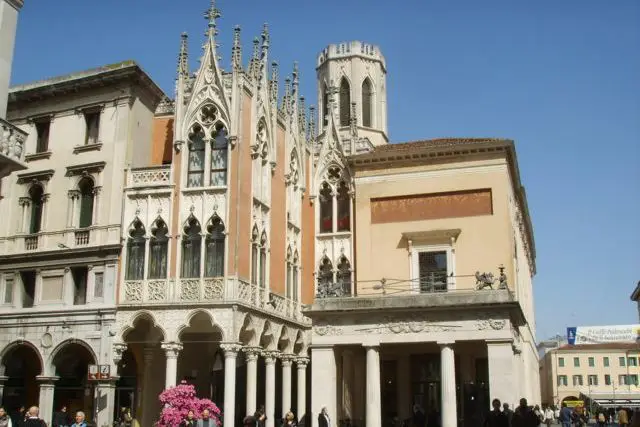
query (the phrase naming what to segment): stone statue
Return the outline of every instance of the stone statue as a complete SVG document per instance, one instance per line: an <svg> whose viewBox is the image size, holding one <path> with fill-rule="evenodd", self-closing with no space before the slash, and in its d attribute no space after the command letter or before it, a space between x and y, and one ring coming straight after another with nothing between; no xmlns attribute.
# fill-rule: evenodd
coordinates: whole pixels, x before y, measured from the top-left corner
<svg viewBox="0 0 640 427"><path fill-rule="evenodd" d="M476 290L480 290L484 289L488 287L493 290L493 286L495 279L492 273L480 273L477 270L475 274L476 282Z"/></svg>

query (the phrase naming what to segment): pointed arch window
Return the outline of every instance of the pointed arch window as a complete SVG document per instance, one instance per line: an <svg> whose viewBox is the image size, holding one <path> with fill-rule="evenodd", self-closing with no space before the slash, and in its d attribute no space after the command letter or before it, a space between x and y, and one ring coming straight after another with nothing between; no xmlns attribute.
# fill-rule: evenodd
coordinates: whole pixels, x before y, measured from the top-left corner
<svg viewBox="0 0 640 427"><path fill-rule="evenodd" d="M333 266L329 258L325 256L321 261L319 268L318 275L318 294L323 295L327 293L330 293L333 287Z"/></svg>
<svg viewBox="0 0 640 427"><path fill-rule="evenodd" d="M350 263L344 254L340 259L337 270L337 283L344 295L351 295L351 267Z"/></svg>
<svg viewBox="0 0 640 427"><path fill-rule="evenodd" d="M363 81L362 86L362 125L366 127L372 127L372 110L373 90L371 82L368 77Z"/></svg>
<svg viewBox="0 0 640 427"><path fill-rule="evenodd" d="M190 217L184 229L184 234L182 238L182 278L195 278L200 277L201 249L202 238L201 233L201 228L200 224L195 217Z"/></svg>
<svg viewBox="0 0 640 427"><path fill-rule="evenodd" d="M204 131L200 125L195 124L192 129L189 135L189 147L188 166L187 187L202 187L204 183L205 155L205 135Z"/></svg>
<svg viewBox="0 0 640 427"><path fill-rule="evenodd" d="M225 233L225 227L220 217L214 215L207 228L206 245L205 277L220 277L224 276Z"/></svg>
<svg viewBox="0 0 640 427"><path fill-rule="evenodd" d="M323 84L322 91L322 112L321 123L323 124L323 128L327 126L328 125L329 105L329 101L328 90L326 84Z"/></svg>
<svg viewBox="0 0 640 427"><path fill-rule="evenodd" d="M350 108L351 103L350 92L350 86L345 77L343 77L340 84L339 95L340 93L340 126L350 126Z"/></svg>
<svg viewBox="0 0 640 427"><path fill-rule="evenodd" d="M258 276L259 254L259 237L258 230L255 225L252 231L251 256L251 283L257 285L258 283Z"/></svg>
<svg viewBox="0 0 640 427"><path fill-rule="evenodd" d="M332 190L330 186L327 182L324 182L319 193L320 211L319 219L320 221L319 227L320 233L329 233L333 232L333 197Z"/></svg>
<svg viewBox="0 0 640 427"><path fill-rule="evenodd" d="M263 230L260 240L260 261L259 259L260 267L260 272L259 283L261 288L266 288L267 263L267 235Z"/></svg>
<svg viewBox="0 0 640 427"><path fill-rule="evenodd" d="M346 231L350 231L350 222L351 200L348 187L344 181L341 181L337 193L337 231L340 232Z"/></svg>
<svg viewBox="0 0 640 427"><path fill-rule="evenodd" d="M80 205L79 228L83 228L91 226L93 222L94 198L95 193L93 180L87 177L81 179L78 184L78 188L80 192Z"/></svg>
<svg viewBox="0 0 640 427"><path fill-rule="evenodd" d="M169 239L168 234L168 225L159 217L155 222L151 229L149 262L148 273L148 278L153 279L162 279L167 277L168 253L168 243Z"/></svg>
<svg viewBox="0 0 640 427"><path fill-rule="evenodd" d="M211 165L210 186L227 186L228 150L228 133L225 127L220 123L218 123L212 135L211 148L212 146L211 161Z"/></svg>
<svg viewBox="0 0 640 427"><path fill-rule="evenodd" d="M136 219L129 229L129 236L127 240L127 259L126 280L141 280L144 278L145 241L146 243L144 226L140 220Z"/></svg>
<svg viewBox="0 0 640 427"><path fill-rule="evenodd" d="M31 205L31 211L29 229L29 233L32 234L40 232L42 223L44 190L41 185L35 184L30 188L29 193L29 197Z"/></svg>
<svg viewBox="0 0 640 427"><path fill-rule="evenodd" d="M293 294L293 255L290 245L287 249L286 264L286 298L292 298Z"/></svg>

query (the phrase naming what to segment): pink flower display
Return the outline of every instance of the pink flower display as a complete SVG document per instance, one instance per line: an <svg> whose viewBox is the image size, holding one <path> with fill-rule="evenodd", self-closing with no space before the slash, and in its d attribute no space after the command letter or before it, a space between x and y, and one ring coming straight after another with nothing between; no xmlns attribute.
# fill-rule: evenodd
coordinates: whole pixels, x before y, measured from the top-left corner
<svg viewBox="0 0 640 427"><path fill-rule="evenodd" d="M208 409L212 418L216 421L217 425L221 425L221 412L215 403L208 399L197 398L194 386L183 381L179 385L167 389L159 395L159 399L163 406L159 421L156 423L156 427L175 427L179 426L180 422L185 419L190 410L194 411L195 417L200 418L202 411Z"/></svg>

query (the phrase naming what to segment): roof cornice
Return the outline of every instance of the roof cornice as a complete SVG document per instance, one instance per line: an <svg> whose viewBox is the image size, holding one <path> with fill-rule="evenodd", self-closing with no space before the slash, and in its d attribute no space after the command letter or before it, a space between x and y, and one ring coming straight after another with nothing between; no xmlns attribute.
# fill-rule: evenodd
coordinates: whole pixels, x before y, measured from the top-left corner
<svg viewBox="0 0 640 427"><path fill-rule="evenodd" d="M24 4L24 0L5 0L8 4L14 8L19 11L23 6Z"/></svg>

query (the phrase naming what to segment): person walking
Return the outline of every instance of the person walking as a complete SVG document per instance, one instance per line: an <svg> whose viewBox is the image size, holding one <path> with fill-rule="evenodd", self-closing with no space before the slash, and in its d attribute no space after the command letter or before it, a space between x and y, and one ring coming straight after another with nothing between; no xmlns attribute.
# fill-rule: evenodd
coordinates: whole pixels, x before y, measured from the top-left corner
<svg viewBox="0 0 640 427"><path fill-rule="evenodd" d="M13 427L13 425L12 420L7 413L4 407L0 407L0 427Z"/></svg>
<svg viewBox="0 0 640 427"><path fill-rule="evenodd" d="M520 398L520 405L515 409L512 421L512 427L538 427L540 422L539 418L537 417L532 408L528 406L527 400L524 398Z"/></svg>
<svg viewBox="0 0 640 427"><path fill-rule="evenodd" d="M619 408L618 411L618 423L620 427L627 427L629 423L629 417L627 411L623 408Z"/></svg>
<svg viewBox="0 0 640 427"><path fill-rule="evenodd" d="M24 427L47 427L45 421L39 418L39 408L36 406L31 406L27 412L27 417L25 420Z"/></svg>
<svg viewBox="0 0 640 427"><path fill-rule="evenodd" d="M509 404L505 402L504 404L503 402L503 411L507 419L507 423L508 427L512 427L512 423L514 411L510 409L510 408Z"/></svg>
<svg viewBox="0 0 640 427"><path fill-rule="evenodd" d="M196 426L197 427L217 427L216 421L212 418L210 416L210 412L207 408L202 411L202 418L197 421Z"/></svg>
<svg viewBox="0 0 640 427"><path fill-rule="evenodd" d="M554 413L553 409L549 406L544 410L544 424L548 427L549 427L553 424L554 418Z"/></svg>
<svg viewBox="0 0 640 427"><path fill-rule="evenodd" d="M87 427L87 424L85 420L86 417L84 412L80 411L78 411L75 416L75 422L70 426L73 427Z"/></svg>
<svg viewBox="0 0 640 427"><path fill-rule="evenodd" d="M195 415L193 410L189 410L187 414L185 419L182 420L179 427L195 427L196 423Z"/></svg>
<svg viewBox="0 0 640 427"><path fill-rule="evenodd" d="M571 427L572 419L572 410L566 406L568 405L564 402L563 401L558 418L559 421L562 427Z"/></svg>
<svg viewBox="0 0 640 427"><path fill-rule="evenodd" d="M323 407L320 414L318 416L318 423L319 427L332 427L331 425L331 421L326 407Z"/></svg>

